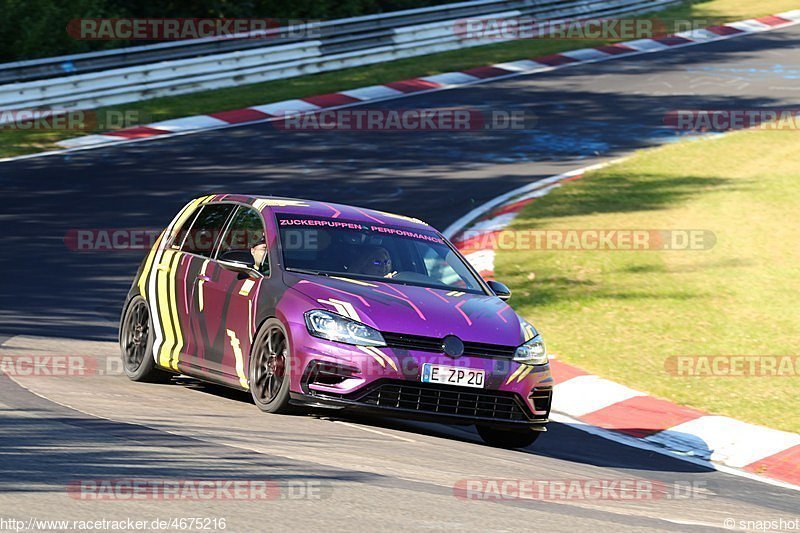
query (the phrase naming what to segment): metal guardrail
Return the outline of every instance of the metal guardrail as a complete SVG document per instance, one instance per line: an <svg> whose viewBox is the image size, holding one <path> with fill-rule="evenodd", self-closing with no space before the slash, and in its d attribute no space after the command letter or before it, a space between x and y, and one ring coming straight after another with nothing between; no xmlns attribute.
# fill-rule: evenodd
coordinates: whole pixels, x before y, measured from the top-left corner
<svg viewBox="0 0 800 533"><path fill-rule="evenodd" d="M0 64L0 83L16 82L70 75L144 64L156 61L174 60L248 49L299 42L302 38L280 37L281 32L314 34L314 38L329 40L335 46L337 41L349 41L348 37L406 25L480 15L493 11L503 11L509 9L506 5L531 4L532 0L525 1L493 0L475 0L459 3L328 21L310 22L304 25L227 36L164 42L149 45L121 48L96 52Z"/></svg>
<svg viewBox="0 0 800 533"><path fill-rule="evenodd" d="M0 65L0 84L4 76L16 75L29 80L36 77L45 78L0 85L0 108L5 110L26 109L83 109L311 74L498 42L496 35L484 40L465 39L454 30L456 22L465 18L529 17L540 19L573 19L617 16L653 10L672 4L678 0L513 0L509 1L479 0L475 1L377 15L323 22L315 29L321 37L311 40L287 40L265 46L263 39L254 39L252 34L242 34L241 38L207 39L161 43L139 47ZM64 68L81 72L65 75Z"/></svg>

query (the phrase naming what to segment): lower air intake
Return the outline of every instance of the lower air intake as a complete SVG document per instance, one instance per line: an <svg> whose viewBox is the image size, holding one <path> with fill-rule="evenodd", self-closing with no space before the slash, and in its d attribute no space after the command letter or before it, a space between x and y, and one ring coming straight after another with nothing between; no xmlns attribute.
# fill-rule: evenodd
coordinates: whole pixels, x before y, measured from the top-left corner
<svg viewBox="0 0 800 533"><path fill-rule="evenodd" d="M517 395L500 391L473 391L445 385L395 382L388 382L380 385L361 397L359 401L370 405L416 411L434 414L442 414L510 421L526 421L530 419L520 405Z"/></svg>

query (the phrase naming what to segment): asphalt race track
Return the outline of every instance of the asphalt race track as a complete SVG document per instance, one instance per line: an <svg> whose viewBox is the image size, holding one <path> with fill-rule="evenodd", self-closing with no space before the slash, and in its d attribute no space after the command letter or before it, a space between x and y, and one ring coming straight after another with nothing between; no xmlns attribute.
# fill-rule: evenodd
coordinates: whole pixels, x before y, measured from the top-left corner
<svg viewBox="0 0 800 533"><path fill-rule="evenodd" d="M679 460L627 447L557 423L528 451L506 451L482 445L472 429L363 419L261 415L246 396L183 378L170 385L135 384L113 371L87 377L0 377L0 515L60 519L226 517L229 529L262 531L280 527L343 530L361 524L388 529L531 530L575 531L724 529L725 520L793 519L800 507L800 493L706 469ZM676 138L663 122L664 113L679 108L796 107L800 69L800 28L794 28L639 57L589 65L376 104L383 108L463 107L523 111L537 118L525 131L488 131L457 133L301 133L278 131L266 124L0 163L0 186L4 199L0 291L0 355L77 354L98 357L103 368L115 368L117 314L142 253L71 252L63 239L72 228L161 228L188 198L213 192L247 192L339 201L421 217L441 229L476 205L531 181ZM267 480L316 487L315 497L282 498L274 501L78 501L68 496L66 486L76 480L108 477ZM464 501L452 488L460 481L474 478L648 480L663 484L664 494L654 499L531 501Z"/></svg>

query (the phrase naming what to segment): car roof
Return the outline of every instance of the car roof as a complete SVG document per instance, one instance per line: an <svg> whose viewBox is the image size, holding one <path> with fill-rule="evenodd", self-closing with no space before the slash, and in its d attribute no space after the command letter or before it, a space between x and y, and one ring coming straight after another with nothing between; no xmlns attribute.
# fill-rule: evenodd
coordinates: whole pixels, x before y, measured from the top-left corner
<svg viewBox="0 0 800 533"><path fill-rule="evenodd" d="M237 201L250 204L262 212L268 210L278 214L301 215L316 217L334 218L370 224L376 223L395 226L419 229L431 229L429 225L423 221L412 217L359 207L335 203L293 198L232 194L217 195L210 201Z"/></svg>

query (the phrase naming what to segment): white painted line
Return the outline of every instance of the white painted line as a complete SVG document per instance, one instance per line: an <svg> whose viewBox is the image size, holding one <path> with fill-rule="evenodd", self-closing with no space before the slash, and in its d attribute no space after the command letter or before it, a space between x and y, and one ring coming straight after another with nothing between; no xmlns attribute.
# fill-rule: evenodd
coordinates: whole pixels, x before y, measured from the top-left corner
<svg viewBox="0 0 800 533"><path fill-rule="evenodd" d="M469 227L470 232L474 232L478 233L502 230L510 224L518 215L518 213L506 213L486 220L482 220Z"/></svg>
<svg viewBox="0 0 800 533"><path fill-rule="evenodd" d="M512 72L529 72L541 69L549 68L549 66L530 60L519 60L517 61L498 63L491 66Z"/></svg>
<svg viewBox="0 0 800 533"><path fill-rule="evenodd" d="M561 187L561 183L555 183L548 186L522 195L513 199L513 202L518 202L541 197L546 195L554 189Z"/></svg>
<svg viewBox="0 0 800 533"><path fill-rule="evenodd" d="M562 55L583 61L592 61L600 59L606 59L613 54L608 54L593 48L585 48L559 53Z"/></svg>
<svg viewBox="0 0 800 533"><path fill-rule="evenodd" d="M707 527L717 529L719 529L720 525L719 523L715 523L694 521L679 519L673 519L662 517L658 518L667 522L679 525L695 526L702 527Z"/></svg>
<svg viewBox="0 0 800 533"><path fill-rule="evenodd" d="M118 142L126 139L116 136L100 135L87 135L85 136L77 137L56 142L57 145L67 148L84 147L107 143Z"/></svg>
<svg viewBox="0 0 800 533"><path fill-rule="evenodd" d="M335 420L334 423L343 425L368 432L384 436L394 438L399 440L412 443L416 443L417 441L408 438L395 435L383 432L370 428L346 422Z"/></svg>
<svg viewBox="0 0 800 533"><path fill-rule="evenodd" d="M551 412L549 420L563 424L607 440L635 448L652 452L728 474L757 481L771 485L796 491L800 491L800 486L795 485L733 468L725 465L712 463L701 458L683 455L634 437L589 425L563 413Z"/></svg>
<svg viewBox="0 0 800 533"><path fill-rule="evenodd" d="M636 40L622 43L624 46L632 48L639 51L645 51L647 52L664 50L670 46L658 42L651 39L639 39L641 40Z"/></svg>
<svg viewBox="0 0 800 533"><path fill-rule="evenodd" d="M442 232L444 236L449 239L465 228L468 224L477 219L484 214L518 196L544 188L570 177L577 176L589 171L601 168L616 161L621 161L621 158L610 162L590 166L542 179L528 184L508 192L480 205L458 219Z"/></svg>
<svg viewBox="0 0 800 533"><path fill-rule="evenodd" d="M696 30L687 31L676 33L676 36L681 37L697 42L702 42L716 39L720 36L712 32L704 29L694 29Z"/></svg>
<svg viewBox="0 0 800 533"><path fill-rule="evenodd" d="M592 375L577 376L577 377L555 386L553 394L554 399L552 409L577 418L612 405L644 394L614 382Z"/></svg>
<svg viewBox="0 0 800 533"><path fill-rule="evenodd" d="M762 23L754 19L747 19L749 20L726 23L725 26L732 27L749 33L755 32L766 31L772 28L770 25Z"/></svg>
<svg viewBox="0 0 800 533"><path fill-rule="evenodd" d="M777 14L776 16L785 19L797 22L800 22L800 10L793 10Z"/></svg>
<svg viewBox="0 0 800 533"><path fill-rule="evenodd" d="M345 91L340 91L340 93L361 100L385 99L398 97L404 95L402 92L383 85L374 85Z"/></svg>
<svg viewBox="0 0 800 533"><path fill-rule="evenodd" d="M217 127L229 124L222 120L206 115L197 115L148 124L147 127L164 130L172 132L193 130Z"/></svg>
<svg viewBox="0 0 800 533"><path fill-rule="evenodd" d="M690 454L734 467L740 468L800 444L800 435L772 429L721 416L704 416L699 418L673 427L646 438L649 442L666 447L674 451Z"/></svg>
<svg viewBox="0 0 800 533"><path fill-rule="evenodd" d="M305 101L297 99L292 99L264 105L256 106L252 106L249 108L274 116L282 116L289 114L303 113L320 109L320 107Z"/></svg>
<svg viewBox="0 0 800 533"><path fill-rule="evenodd" d="M449 72L446 73L429 76L421 78L422 79L443 86L454 86L477 81L479 78L460 72Z"/></svg>

